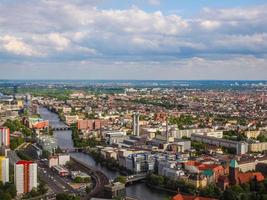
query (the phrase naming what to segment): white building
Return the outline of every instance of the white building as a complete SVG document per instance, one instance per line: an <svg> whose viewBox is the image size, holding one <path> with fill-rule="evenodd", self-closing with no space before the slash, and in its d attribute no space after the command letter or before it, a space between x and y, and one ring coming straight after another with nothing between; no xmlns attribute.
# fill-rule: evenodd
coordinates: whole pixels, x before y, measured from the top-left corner
<svg viewBox="0 0 267 200"><path fill-rule="evenodd" d="M24 160L17 162L14 167L14 181L16 186L17 192L18 195L30 192L33 188L37 188L37 164L32 161L22 161Z"/></svg>
<svg viewBox="0 0 267 200"><path fill-rule="evenodd" d="M9 158L3 157L5 156L0 156L0 182L4 183L3 184L7 182L9 182Z"/></svg>

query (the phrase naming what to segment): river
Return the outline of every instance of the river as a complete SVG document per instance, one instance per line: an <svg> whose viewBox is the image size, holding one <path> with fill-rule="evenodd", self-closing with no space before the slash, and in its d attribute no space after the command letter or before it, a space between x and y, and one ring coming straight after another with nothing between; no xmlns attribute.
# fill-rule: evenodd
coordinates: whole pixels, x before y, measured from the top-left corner
<svg viewBox="0 0 267 200"><path fill-rule="evenodd" d="M170 194L166 192L161 191L149 188L143 183L136 183L126 187L126 192L128 197L132 197L137 199L140 200L164 200L165 198L170 196ZM109 179L113 179L119 175L119 173L108 169L105 167L103 167L96 163L94 159L89 155L84 153L71 153L71 156L84 162L88 163L88 165L93 166L97 168L105 174ZM71 132L72 131L69 130L65 131L54 131L54 136L56 137L59 147L64 148L72 148L73 144L71 136ZM39 112L41 116L44 120L49 120L51 126L54 127L61 127L66 125L61 121L60 120L57 114L51 112L45 108L41 107L40 106L39 111Z"/></svg>

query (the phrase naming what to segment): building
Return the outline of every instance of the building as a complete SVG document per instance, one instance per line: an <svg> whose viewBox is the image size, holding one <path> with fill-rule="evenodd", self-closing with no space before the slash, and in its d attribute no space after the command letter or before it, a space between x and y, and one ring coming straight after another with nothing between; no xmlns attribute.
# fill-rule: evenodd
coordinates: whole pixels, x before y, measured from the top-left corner
<svg viewBox="0 0 267 200"><path fill-rule="evenodd" d="M79 171L71 171L71 178L74 180L78 178L82 179L84 183L85 182L90 182L91 180L91 176L90 176L87 174L83 172Z"/></svg>
<svg viewBox="0 0 267 200"><path fill-rule="evenodd" d="M131 171L135 173L139 173L153 171L154 169L155 163L155 159L154 155L152 155L148 153L138 153L129 155L128 156L126 159L126 168Z"/></svg>
<svg viewBox="0 0 267 200"><path fill-rule="evenodd" d="M57 166L58 164L58 156L51 156L50 158L49 156L48 162L49 168L54 167L52 166Z"/></svg>
<svg viewBox="0 0 267 200"><path fill-rule="evenodd" d="M255 131L245 131L244 135L245 133L245 135L248 139L253 138L257 138L261 133L261 131L257 130Z"/></svg>
<svg viewBox="0 0 267 200"><path fill-rule="evenodd" d="M191 136L191 140L201 142L203 143L212 145L220 147L232 148L236 150L236 154L240 155L244 154L248 152L248 143L240 141L235 141L224 139L213 137L197 134L192 134Z"/></svg>
<svg viewBox="0 0 267 200"><path fill-rule="evenodd" d="M125 184L119 183L121 182L118 182L114 183L107 185L104 186L104 191L105 197L113 199L117 197L125 198L126 197L126 193Z"/></svg>
<svg viewBox="0 0 267 200"><path fill-rule="evenodd" d="M139 136L139 130L140 132L139 127L139 113L134 113L133 116L133 134L137 136Z"/></svg>
<svg viewBox="0 0 267 200"><path fill-rule="evenodd" d="M212 198L204 197L192 195L177 194L177 196L176 194L173 198L172 196L172 200L218 200L214 198Z"/></svg>
<svg viewBox="0 0 267 200"><path fill-rule="evenodd" d="M101 128L102 123L101 120L97 119L93 119L91 120L78 120L77 125L78 129L81 130L90 130L88 131L96 130L100 130Z"/></svg>
<svg viewBox="0 0 267 200"><path fill-rule="evenodd" d="M57 143L56 139L54 137L47 135L43 135L41 136L37 136L37 143L42 149L51 152L49 153L54 153L58 146Z"/></svg>
<svg viewBox="0 0 267 200"><path fill-rule="evenodd" d="M267 142L257 142L253 143L250 143L248 147L250 152L262 152L266 150L267 150Z"/></svg>
<svg viewBox="0 0 267 200"><path fill-rule="evenodd" d="M61 154L59 155L58 156L58 164L61 165L66 165L66 163L70 161L70 155L68 154Z"/></svg>
<svg viewBox="0 0 267 200"><path fill-rule="evenodd" d="M232 160L230 161L229 172L229 183L232 185L238 185L250 182L251 180L255 180L255 181L259 182L264 180L264 176L259 172L240 172L238 164L236 160Z"/></svg>
<svg viewBox="0 0 267 200"><path fill-rule="evenodd" d="M3 157L5 156L0 156L0 183L1 181L4 185L7 182L9 182L9 158Z"/></svg>
<svg viewBox="0 0 267 200"><path fill-rule="evenodd" d="M37 188L37 164L32 161L27 161L21 160L14 165L14 178L17 191L17 194L22 194L30 192L33 188Z"/></svg>
<svg viewBox="0 0 267 200"><path fill-rule="evenodd" d="M54 166L58 166L58 165L62 166L66 165L66 163L70 161L70 156L67 154L59 154L61 155L57 155L49 157L48 162L48 164L50 168Z"/></svg>
<svg viewBox="0 0 267 200"><path fill-rule="evenodd" d="M5 127L0 127L0 147L3 146L7 146L7 148L10 144L10 129Z"/></svg>
<svg viewBox="0 0 267 200"><path fill-rule="evenodd" d="M109 132L105 133L105 135L106 143L110 145L115 144L121 143L126 139L128 138L126 134L126 132Z"/></svg>

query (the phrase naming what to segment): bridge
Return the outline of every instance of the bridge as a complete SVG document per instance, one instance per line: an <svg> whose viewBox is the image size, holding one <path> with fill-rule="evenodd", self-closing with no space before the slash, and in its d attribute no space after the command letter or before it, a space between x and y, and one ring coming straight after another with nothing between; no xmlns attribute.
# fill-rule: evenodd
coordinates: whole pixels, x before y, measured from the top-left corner
<svg viewBox="0 0 267 200"><path fill-rule="evenodd" d="M78 148L72 147L74 148L61 148L62 151L66 153L71 153L82 152L86 152L86 148L80 147L82 148Z"/></svg>
<svg viewBox="0 0 267 200"><path fill-rule="evenodd" d="M147 173L140 173L142 174L137 174L129 176L126 177L126 184L129 183L137 182L138 181L145 180L147 175Z"/></svg>
<svg viewBox="0 0 267 200"><path fill-rule="evenodd" d="M72 129L68 126L64 126L66 127L53 127L52 130L55 131L61 131L70 130Z"/></svg>

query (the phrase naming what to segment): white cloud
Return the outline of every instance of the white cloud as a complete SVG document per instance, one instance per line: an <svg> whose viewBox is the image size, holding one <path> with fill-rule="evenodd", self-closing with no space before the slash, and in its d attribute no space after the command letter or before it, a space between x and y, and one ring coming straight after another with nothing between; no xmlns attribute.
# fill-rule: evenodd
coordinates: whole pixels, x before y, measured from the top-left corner
<svg viewBox="0 0 267 200"><path fill-rule="evenodd" d="M0 49L2 45L2 49L12 54L27 56L36 56L40 55L40 53L36 51L29 45L22 41L23 40L10 35L6 35L2 37L0 37L0 42L3 44L0 44Z"/></svg>

